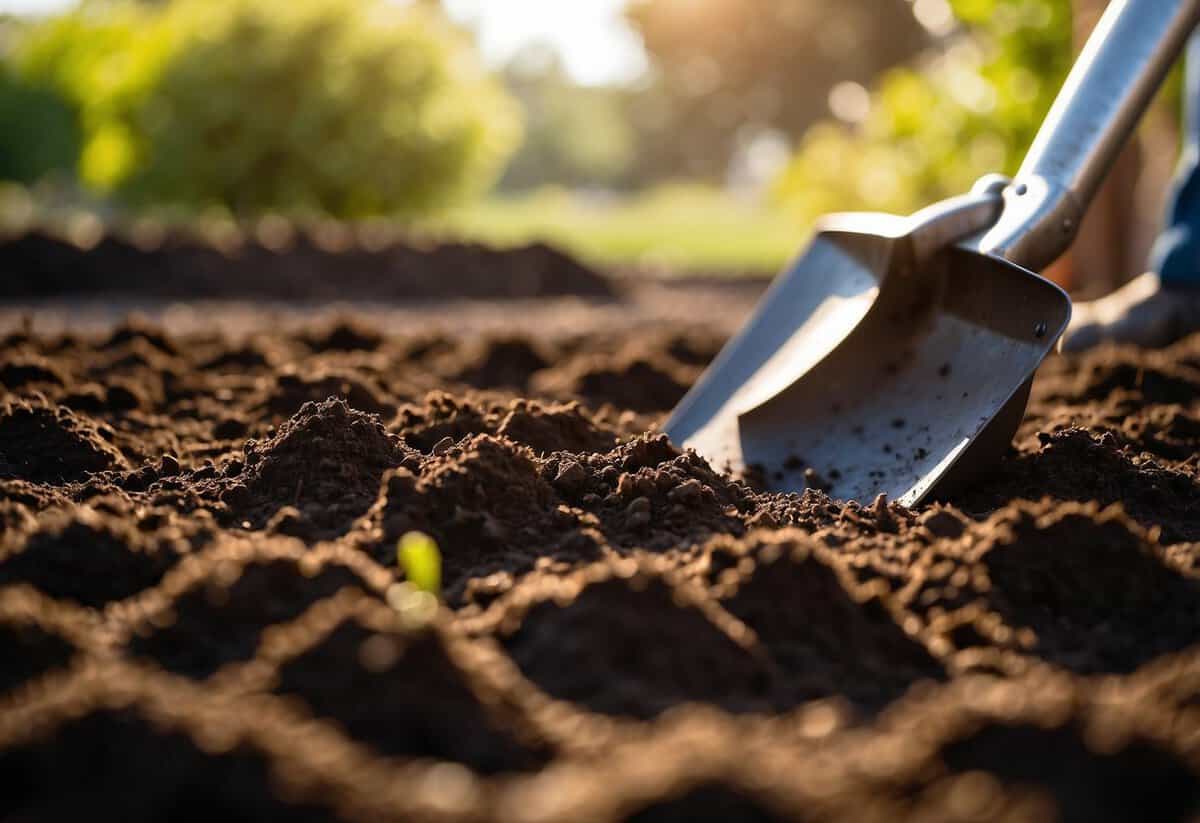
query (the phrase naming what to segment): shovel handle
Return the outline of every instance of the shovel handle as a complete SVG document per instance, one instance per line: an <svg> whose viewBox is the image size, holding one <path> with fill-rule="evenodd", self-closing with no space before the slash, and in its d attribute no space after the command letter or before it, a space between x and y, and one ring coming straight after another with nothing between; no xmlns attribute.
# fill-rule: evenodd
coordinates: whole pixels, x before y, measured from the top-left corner
<svg viewBox="0 0 1200 823"><path fill-rule="evenodd" d="M1200 0L1111 0L1067 78L1016 176L1003 192L1004 204L999 221L980 238L977 250L999 256L1027 268L1038 271L1065 251L1073 240L1085 210L1200 19Z"/></svg>

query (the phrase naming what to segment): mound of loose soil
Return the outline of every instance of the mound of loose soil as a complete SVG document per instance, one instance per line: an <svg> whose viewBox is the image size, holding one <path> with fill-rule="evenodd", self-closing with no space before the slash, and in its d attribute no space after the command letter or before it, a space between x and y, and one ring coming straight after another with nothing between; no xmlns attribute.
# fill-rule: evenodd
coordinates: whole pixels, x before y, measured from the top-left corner
<svg viewBox="0 0 1200 823"><path fill-rule="evenodd" d="M73 481L122 465L125 461L108 440L112 435L93 421L75 414L68 408L22 399L8 399L0 410L0 478L16 478L40 483Z"/></svg>
<svg viewBox="0 0 1200 823"><path fill-rule="evenodd" d="M215 243L185 231L167 230L149 240L114 231L85 246L39 229L0 238L0 265L7 274L0 283L0 299L90 294L194 298L233 297L327 300L470 296L478 298L540 297L563 294L611 297L611 282L562 252L541 244L506 250L460 243L420 244L393 237L382 245L357 236L350 227L336 227L336 238L326 238L319 227L312 231L298 231L289 245L266 244L252 233L238 233Z"/></svg>
<svg viewBox="0 0 1200 823"><path fill-rule="evenodd" d="M247 440L240 456L225 464L221 478L195 485L201 495L218 499L226 518L246 528L261 528L269 523L278 528L280 516L296 520L287 526L289 533L302 533L314 537L332 536L349 528L355 518L363 514L374 498L385 471L398 466L419 466L421 456L385 430L378 418L352 408L341 399L331 399L318 403L307 403L267 441ZM283 512L289 505L295 514ZM187 484L187 476L178 481Z"/></svg>
<svg viewBox="0 0 1200 823"><path fill-rule="evenodd" d="M177 334L140 319L88 338L9 334L0 352L0 794L13 819L184 818L494 821L825 820L1192 820L1200 810L1200 364L1200 337L1158 353L1116 348L1047 363L1011 452L971 489L914 510L885 501L836 502L814 488L801 495L768 494L680 450L653 429L722 343L701 323L613 333L602 324L541 336L516 316L504 332L379 326L353 313L289 331L265 319L245 338ZM445 593L440 608L402 584L395 541L416 528L441 544ZM425 252L388 250L435 293L441 265L485 268L498 260L464 248ZM521 290L557 288L559 257L528 251ZM272 289L263 249L240 257L251 294ZM47 288L82 284L89 257L59 248L67 263ZM0 254L44 255L48 238L12 239ZM139 257L121 282L136 288L154 267ZM105 240L99 262L133 253Z"/></svg>

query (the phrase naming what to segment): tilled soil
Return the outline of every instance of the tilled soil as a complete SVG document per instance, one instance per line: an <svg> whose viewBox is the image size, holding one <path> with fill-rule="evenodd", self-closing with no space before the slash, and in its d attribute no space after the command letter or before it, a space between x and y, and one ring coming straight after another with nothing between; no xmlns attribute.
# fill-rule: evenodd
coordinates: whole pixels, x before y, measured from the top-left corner
<svg viewBox="0 0 1200 823"><path fill-rule="evenodd" d="M1047 363L1013 449L997 468L957 497L912 510L888 502L840 503L813 489L801 495L767 494L680 451L653 428L719 348L724 333L701 321L544 334L514 312L504 333L373 326L357 317L284 328L268 319L238 338L130 320L99 336L11 333L0 346L0 806L4 820L169 819L592 820L1194 820L1200 803L1200 337L1159 353L1115 348ZM412 528L431 533L443 549L445 601L436 611L398 585L395 542Z"/></svg>

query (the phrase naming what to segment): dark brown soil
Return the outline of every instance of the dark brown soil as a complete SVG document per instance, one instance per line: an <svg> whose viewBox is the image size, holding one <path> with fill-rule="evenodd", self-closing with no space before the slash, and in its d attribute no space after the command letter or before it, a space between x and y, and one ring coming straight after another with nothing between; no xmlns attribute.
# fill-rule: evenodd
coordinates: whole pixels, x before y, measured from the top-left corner
<svg viewBox="0 0 1200 823"><path fill-rule="evenodd" d="M29 820L296 819L492 821L833 820L1193 820L1200 806L1200 337L1158 353L1116 348L1047 363L1012 451L970 490L912 511L883 500L840 503L813 489L802 495L767 494L677 449L653 428L722 344L703 321L614 330L582 323L568 335L537 334L517 315L503 333L384 327L349 312L336 321L282 330L268 318L237 339L132 321L98 335L46 336L18 329L0 343L0 818ZM439 612L418 614L396 566L396 539L417 528L440 542L446 596Z"/></svg>
<svg viewBox="0 0 1200 823"><path fill-rule="evenodd" d="M0 282L0 300L88 294L189 298L236 297L323 300L368 300L443 297L507 298L566 294L610 297L610 282L556 249L540 244L503 252L475 244L447 243L416 243L392 236L378 240L344 227L335 227L333 237L319 226L295 232L286 244L266 243L251 230L234 231L216 240L183 230L161 229L149 237L137 230L109 232L91 243L39 229L0 238L0 263L6 275Z"/></svg>

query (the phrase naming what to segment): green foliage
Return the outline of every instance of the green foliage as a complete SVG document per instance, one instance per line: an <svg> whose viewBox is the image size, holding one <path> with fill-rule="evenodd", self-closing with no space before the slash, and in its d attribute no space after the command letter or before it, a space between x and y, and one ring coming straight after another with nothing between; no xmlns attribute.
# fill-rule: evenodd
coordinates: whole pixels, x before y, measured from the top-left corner
<svg viewBox="0 0 1200 823"><path fill-rule="evenodd" d="M398 544L397 555L399 565L404 570L407 581L419 590L437 597L441 596L442 565L440 552L436 542L428 535L421 532L412 531L402 536Z"/></svg>
<svg viewBox="0 0 1200 823"><path fill-rule="evenodd" d="M53 174L71 175L80 150L80 129L74 109L54 90L31 84L15 74L9 67L0 64L0 179L25 183L31 183Z"/></svg>
<svg viewBox="0 0 1200 823"><path fill-rule="evenodd" d="M50 20L29 30L16 46L15 61L20 74L34 83L54 89L75 108L83 134L78 171L83 182L102 192L116 188L132 171L133 165L148 148L133 130L133 121L158 80L175 46L171 31L158 15L133 4L91 5Z"/></svg>
<svg viewBox="0 0 1200 823"><path fill-rule="evenodd" d="M422 3L403 7L383 0L175 0L157 7L129 2L89 4L36 28L21 46L18 58L23 74L59 91L77 107L84 136L78 171L86 184L136 205L173 205L191 209L216 207L235 213L325 213L344 217L428 211L488 185L517 141L520 125L514 105L475 65L468 46Z"/></svg>
<svg viewBox="0 0 1200 823"><path fill-rule="evenodd" d="M1072 60L1070 0L952 0L951 5L959 20L968 27L968 36L956 36L942 53L919 68L899 68L886 74L871 96L871 109L865 121L855 127L831 122L820 123L806 134L791 164L777 184L776 195L806 220L837 209L862 208L907 212L945 196L966 191L978 176L995 171L1014 173L1058 91Z"/></svg>

